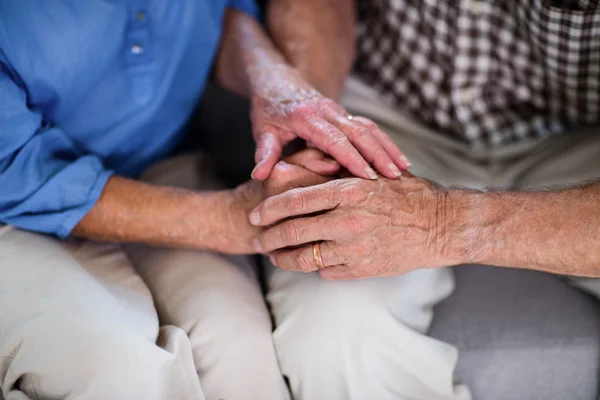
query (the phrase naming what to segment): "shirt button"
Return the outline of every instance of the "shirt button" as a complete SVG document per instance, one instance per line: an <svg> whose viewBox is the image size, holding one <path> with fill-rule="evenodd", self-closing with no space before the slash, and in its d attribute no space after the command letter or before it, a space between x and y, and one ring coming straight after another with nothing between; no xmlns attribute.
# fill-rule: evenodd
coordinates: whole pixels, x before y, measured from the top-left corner
<svg viewBox="0 0 600 400"><path fill-rule="evenodd" d="M144 11L139 11L136 15L136 19L139 23L140 22L144 21L146 15Z"/></svg>
<svg viewBox="0 0 600 400"><path fill-rule="evenodd" d="M473 89L469 88L465 88L460 90L459 94L459 98L461 103L471 103L474 97L474 93Z"/></svg>
<svg viewBox="0 0 600 400"><path fill-rule="evenodd" d="M144 49L143 46L137 43L135 44L133 44L131 48L131 53L135 55L137 55L143 53Z"/></svg>
<svg viewBox="0 0 600 400"><path fill-rule="evenodd" d="M486 1L476 0L471 0L469 3L469 7L471 11L472 12L477 15L479 15L483 12L484 12L487 6L488 5L484 2Z"/></svg>

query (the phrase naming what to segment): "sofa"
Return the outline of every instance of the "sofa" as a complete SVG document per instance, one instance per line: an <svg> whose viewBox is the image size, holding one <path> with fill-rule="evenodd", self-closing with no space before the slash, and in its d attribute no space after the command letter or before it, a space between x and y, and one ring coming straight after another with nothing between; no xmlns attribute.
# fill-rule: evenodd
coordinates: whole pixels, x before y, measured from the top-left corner
<svg viewBox="0 0 600 400"><path fill-rule="evenodd" d="M597 300L572 287L560 277L543 273L521 270L495 268L486 266L455 266L456 290L451 297L436 307L436 312L430 333L434 337L457 346L460 353L456 372L457 378L469 385L475 400L597 400L600 372L600 305Z"/></svg>

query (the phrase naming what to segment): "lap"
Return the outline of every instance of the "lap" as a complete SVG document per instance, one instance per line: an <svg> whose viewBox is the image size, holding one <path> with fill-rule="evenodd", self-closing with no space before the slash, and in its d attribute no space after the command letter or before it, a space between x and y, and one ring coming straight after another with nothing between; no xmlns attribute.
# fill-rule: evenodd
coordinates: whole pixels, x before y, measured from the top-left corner
<svg viewBox="0 0 600 400"><path fill-rule="evenodd" d="M231 256L193 249L171 249L140 245L127 246L127 253L141 276L150 289L162 324L174 325L183 329L191 343L194 362L205 393L208 398L259 398L267 400L288 398L288 393L278 367L271 335L272 329L271 321L257 277L256 267L249 256ZM221 185L213 176L206 158L199 154L188 154L158 164L144 174L143 179L147 182L196 190L218 190Z"/></svg>
<svg viewBox="0 0 600 400"><path fill-rule="evenodd" d="M237 256L233 257L207 252L191 250L153 248L144 246L129 247L128 252L138 271L151 290L162 323L180 327L190 340L194 362L205 394L209 398L243 399L247 396L269 400L288 399L287 389L278 366L273 345L271 320L257 279L254 265L248 257Z"/></svg>
<svg viewBox="0 0 600 400"><path fill-rule="evenodd" d="M33 319L55 318L74 325L80 325L85 315L105 316L121 325L134 325L150 339L155 339L158 322L149 290L137 274L119 245L78 240L62 241L42 235L23 231L9 226L0 228L0 272L2 276L0 283L0 325L15 326Z"/></svg>
<svg viewBox="0 0 600 400"><path fill-rule="evenodd" d="M168 380L170 364L186 364L185 354L171 354L158 347L159 325L150 292L118 245L75 240L65 241L4 226L0 232L0 303L0 356L4 357L0 370L2 378L1 386L8 399L26 396L30 398L63 396L68 392L72 398L100 398L104 396L143 396L152 399L165 394L156 381L145 385L147 378L157 379L160 374ZM185 348L186 337L174 333L167 341Z"/></svg>
<svg viewBox="0 0 600 400"><path fill-rule="evenodd" d="M257 278L256 267L249 256L229 256L201 250L164 248L141 245L126 246L127 254L152 292L162 321L167 322L174 322L185 329L189 334L201 324L208 324L201 320L209 317L215 332L225 327L228 320L230 324L239 324L244 322L257 325L265 324L270 329L269 317ZM201 153L179 156L156 165L148 170L142 178L146 182L196 190L218 190L221 185L213 176L210 165Z"/></svg>
<svg viewBox="0 0 600 400"><path fill-rule="evenodd" d="M208 252L110 244L81 240L64 241L6 226L0 228L0 315L0 357L5 357L0 366L1 385L10 398L21 394L53 397L69 392L77 398L161 398L202 399L205 395L211 398L242 398L246 395L267 399L286 399L288 395L276 362L271 336L271 323L253 267L245 257L226 257ZM167 161L149 171L148 179L156 183L195 188L214 188L217 183L198 174L201 158L195 155ZM128 392L114 377L131 381L133 392ZM114 392L101 392L101 387Z"/></svg>
<svg viewBox="0 0 600 400"><path fill-rule="evenodd" d="M299 399L310 399L320 395L333 400L370 398L387 399L469 399L468 391L460 385L454 385L453 372L457 354L452 346L425 336L432 317L432 307L450 294L454 286L450 269L424 270L393 278L380 278L357 281L324 281L315 273L308 274L283 271L269 265L267 273L268 297L275 321L274 341L283 373L288 377L294 396Z"/></svg>

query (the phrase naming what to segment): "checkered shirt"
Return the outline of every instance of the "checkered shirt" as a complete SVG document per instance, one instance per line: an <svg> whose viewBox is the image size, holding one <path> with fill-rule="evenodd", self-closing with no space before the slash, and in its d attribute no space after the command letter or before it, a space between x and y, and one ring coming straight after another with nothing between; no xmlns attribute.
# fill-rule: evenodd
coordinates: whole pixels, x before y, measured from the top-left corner
<svg viewBox="0 0 600 400"><path fill-rule="evenodd" d="M560 133L570 126L600 122L600 0L358 0L359 21L356 72L369 84L376 88L385 102L408 111L433 128L478 146L500 145L526 138L542 137Z"/></svg>

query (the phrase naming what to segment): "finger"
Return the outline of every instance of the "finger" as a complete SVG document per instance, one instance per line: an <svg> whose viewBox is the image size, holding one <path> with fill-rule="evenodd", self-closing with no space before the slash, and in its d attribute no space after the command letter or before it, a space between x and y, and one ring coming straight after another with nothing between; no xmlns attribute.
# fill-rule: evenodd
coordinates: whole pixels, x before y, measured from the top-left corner
<svg viewBox="0 0 600 400"><path fill-rule="evenodd" d="M304 169L297 165L291 164L285 161L278 161L273 168L269 179L274 183L273 190L268 192L267 196L271 196L283 193L289 190L301 187L309 187L318 184L324 183L330 180L326 176Z"/></svg>
<svg viewBox="0 0 600 400"><path fill-rule="evenodd" d="M388 135L379 128L377 124L366 118L357 116L352 119L371 129L373 135L380 143L396 165L400 168L405 170L409 168L412 164L402 152L398 146L394 143Z"/></svg>
<svg viewBox="0 0 600 400"><path fill-rule="evenodd" d="M289 163L294 164L300 165L304 163L308 162L312 160L322 160L327 156L323 152L317 149L313 148L308 148L299 151L290 156L287 157L283 160Z"/></svg>
<svg viewBox="0 0 600 400"><path fill-rule="evenodd" d="M327 99L326 102L329 107L330 108L335 112L341 115L350 115L346 109L342 106L336 102L330 99Z"/></svg>
<svg viewBox="0 0 600 400"><path fill-rule="evenodd" d="M339 221L336 221L335 217L326 214L318 216L299 218L288 220L268 228L257 234L254 239L254 248L257 253L269 253L276 250L299 245L326 240L333 239L335 226L339 226Z"/></svg>
<svg viewBox="0 0 600 400"><path fill-rule="evenodd" d="M338 173L340 169L340 164L333 159L327 157L322 151L315 149L305 149L285 159L286 162L301 166L317 174L328 176L332 176Z"/></svg>
<svg viewBox="0 0 600 400"><path fill-rule="evenodd" d="M321 160L310 160L305 163L297 164L316 174L330 177L335 175L339 172L340 168L340 164L332 159L323 159Z"/></svg>
<svg viewBox="0 0 600 400"><path fill-rule="evenodd" d="M329 210L338 206L341 202L340 189L336 186L336 180L304 188L296 188L268 198L252 210L249 216L251 224L259 226L265 226L270 225L280 220L295 216Z"/></svg>
<svg viewBox="0 0 600 400"><path fill-rule="evenodd" d="M252 178L262 180L268 178L274 166L281 156L283 144L281 142L277 134L270 132L265 132L258 135L259 139L257 143L257 148L255 154L256 165L251 174Z"/></svg>
<svg viewBox="0 0 600 400"><path fill-rule="evenodd" d="M306 139L311 141L316 147L329 154L349 170L356 176L366 179L376 179L377 175L368 163L342 132L328 121L318 117L314 117L306 123L310 131Z"/></svg>
<svg viewBox="0 0 600 400"><path fill-rule="evenodd" d="M363 279L367 277L363 275L362 276L361 272L353 269L346 264L340 264L342 265L331 266L326 268L319 271L321 278L328 280L350 280Z"/></svg>
<svg viewBox="0 0 600 400"><path fill-rule="evenodd" d="M285 270L305 272L312 272L319 269L315 261L313 253L313 243L300 248L287 250L280 250L270 254L270 259L273 264L280 268ZM341 259L338 255L333 242L322 242L320 245L321 258L326 270L330 266L337 266Z"/></svg>
<svg viewBox="0 0 600 400"><path fill-rule="evenodd" d="M326 114L329 122L333 124L349 138L351 142L358 150L364 158L368 161L383 175L391 179L399 177L401 173L398 167L386 151L378 139L374 137L371 127L367 127L363 123L355 122L353 117L352 121L346 117L336 113L331 110Z"/></svg>

